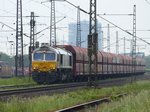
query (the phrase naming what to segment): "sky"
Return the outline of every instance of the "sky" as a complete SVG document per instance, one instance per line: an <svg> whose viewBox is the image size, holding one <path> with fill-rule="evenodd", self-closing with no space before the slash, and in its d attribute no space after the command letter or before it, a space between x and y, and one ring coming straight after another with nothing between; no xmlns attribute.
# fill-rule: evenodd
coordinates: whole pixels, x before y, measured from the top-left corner
<svg viewBox="0 0 150 112"><path fill-rule="evenodd" d="M132 16L128 14L133 14L133 6L136 5L136 28L137 30L136 35L141 38L146 40L146 41L150 42L150 0L97 0L97 14L102 14L101 16L106 19L110 21L116 25L132 33L133 25L133 16ZM16 1L18 0L0 0L0 52L2 52L6 53L10 55L14 55L15 51L14 52L15 36L16 35L14 30L11 30L16 28L15 24L16 22ZM44 29L50 25L50 4L49 0L23 0L23 32L27 34L28 36L30 33L30 24L29 26L30 17L29 17L31 12L34 12L37 17L35 19L37 24L36 28L36 32L38 32ZM57 1L56 4L56 22L60 20L62 20L56 24L57 30L57 44L67 43L68 41L68 24L71 23L76 23L77 19L77 9L65 2L61 1ZM115 44L111 44L116 41L116 31L118 31L119 43L119 52L123 54L123 40L120 40L124 37L127 39L126 44L126 52L130 52L130 39L132 39L132 36L131 36L115 27L115 28L110 24L111 28L110 29L110 34L111 52L116 52ZM75 5L79 6L83 9L89 12L89 8L90 0L70 0L68 1ZM146 55L150 55L150 45L147 44L137 39L137 51L144 52L145 52ZM49 41L49 29L47 29L42 32L36 36L37 40L41 42L42 43L48 43ZM109 23L98 17L97 16L98 21L102 24L102 29L104 33L104 47L107 46L106 37L107 39L107 29L106 27ZM24 51L26 55L28 51L29 38L24 36L24 46L25 44ZM89 20L89 15L85 14L86 13L81 12L81 20ZM108 15L110 14L126 14L124 15ZM104 49L105 52L108 49ZM105 14L107 15L102 15Z"/></svg>

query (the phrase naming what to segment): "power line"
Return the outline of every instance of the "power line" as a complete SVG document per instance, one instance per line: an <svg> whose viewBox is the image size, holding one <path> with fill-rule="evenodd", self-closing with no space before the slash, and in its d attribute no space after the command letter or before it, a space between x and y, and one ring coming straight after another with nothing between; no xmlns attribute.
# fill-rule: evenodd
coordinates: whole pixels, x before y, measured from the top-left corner
<svg viewBox="0 0 150 112"><path fill-rule="evenodd" d="M12 16L8 15L10 16L0 16L0 18L8 18L8 17L12 18L16 18L16 16ZM50 18L50 16L36 16L34 17L46 18ZM23 18L27 18L31 16L22 16ZM56 17L59 18L61 18L61 16Z"/></svg>
<svg viewBox="0 0 150 112"><path fill-rule="evenodd" d="M150 5L150 2L148 0L144 0L146 1L146 3Z"/></svg>
<svg viewBox="0 0 150 112"><path fill-rule="evenodd" d="M67 15L65 14L67 13L63 13L57 10L54 10L61 15L65 15L67 19L68 18L74 21L76 21L74 18L70 17ZM45 2L40 2L33 0L32 1L42 5L49 9L50 7L44 4L43 3ZM66 1L64 0L59 0L62 1ZM56 0L56 1L57 1L58 0ZM77 6L76 5L76 7L77 7Z"/></svg>
<svg viewBox="0 0 150 112"><path fill-rule="evenodd" d="M16 29L2 22L0 22L1 24L6 26L14 31L16 31Z"/></svg>
<svg viewBox="0 0 150 112"><path fill-rule="evenodd" d="M35 34L35 35L39 34L44 31L50 28L52 26L49 26L40 31L36 33ZM56 24L60 22L64 19L67 17L65 17L59 20L55 23ZM54 25L55 24L53 24L53 25Z"/></svg>
<svg viewBox="0 0 150 112"><path fill-rule="evenodd" d="M0 22L2 24L6 26L14 31L16 31L16 29L2 22ZM29 37L27 34L23 33L24 36Z"/></svg>
<svg viewBox="0 0 150 112"><path fill-rule="evenodd" d="M132 16L134 14L109 14L103 13L105 14L99 14L97 15L109 16Z"/></svg>
<svg viewBox="0 0 150 112"><path fill-rule="evenodd" d="M126 30L125 30L117 25L113 23L99 15L96 15L99 17L104 20L113 25L124 32L125 32L130 35L133 36L133 34L129 32ZM150 44L150 43L143 39L137 36L136 36L138 39L148 44L149 46Z"/></svg>
<svg viewBox="0 0 150 112"><path fill-rule="evenodd" d="M52 26L49 26L45 28L34 34L35 35L37 35L50 28ZM56 24L60 22L64 19L67 17L65 17L59 20L54 24ZM29 38L31 37L29 36L28 36L25 32L23 35Z"/></svg>
<svg viewBox="0 0 150 112"><path fill-rule="evenodd" d="M8 13L14 15L15 15L15 13L11 13L11 12L6 10L0 9L2 11L6 13Z"/></svg>
<svg viewBox="0 0 150 112"><path fill-rule="evenodd" d="M77 6L66 0L63 0L66 2L76 8L78 8L78 6ZM88 14L90 13L88 12L83 9L79 7L80 10L85 13Z"/></svg>
<svg viewBox="0 0 150 112"><path fill-rule="evenodd" d="M16 3L15 3L10 0L8 0L10 3L16 6Z"/></svg>
<svg viewBox="0 0 150 112"><path fill-rule="evenodd" d="M102 48L103 50L117 43L115 42L111 43L111 44L106 46ZM118 42L122 40L123 39L125 38L122 38L118 40Z"/></svg>
<svg viewBox="0 0 150 112"><path fill-rule="evenodd" d="M16 32L13 30L1 30L0 32Z"/></svg>

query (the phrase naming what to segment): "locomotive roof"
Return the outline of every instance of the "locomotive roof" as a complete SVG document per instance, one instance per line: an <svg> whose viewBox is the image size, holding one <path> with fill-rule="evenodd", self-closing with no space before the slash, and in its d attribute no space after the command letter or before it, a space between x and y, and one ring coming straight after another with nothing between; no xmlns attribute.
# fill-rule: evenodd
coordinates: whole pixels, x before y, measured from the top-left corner
<svg viewBox="0 0 150 112"><path fill-rule="evenodd" d="M66 55L70 55L71 56L72 55L71 52L68 51L64 49L56 47L45 45L42 46L34 50L33 53L37 51L54 51L54 52Z"/></svg>
<svg viewBox="0 0 150 112"><path fill-rule="evenodd" d="M58 53L66 55L70 55L71 57L72 53L64 49L59 48L55 48L55 51Z"/></svg>

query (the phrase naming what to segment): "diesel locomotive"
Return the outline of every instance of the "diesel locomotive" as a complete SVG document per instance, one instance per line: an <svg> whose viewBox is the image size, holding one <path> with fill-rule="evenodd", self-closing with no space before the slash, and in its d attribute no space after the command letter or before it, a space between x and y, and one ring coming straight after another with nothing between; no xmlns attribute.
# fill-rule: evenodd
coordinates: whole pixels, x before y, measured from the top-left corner
<svg viewBox="0 0 150 112"><path fill-rule="evenodd" d="M40 84L43 83L52 83L58 81L60 81L71 80L72 70L72 61L73 63L72 53L64 49L63 49L56 47L51 47L47 45L42 45L42 46L38 48L33 51L32 60L32 77L36 82Z"/></svg>
<svg viewBox="0 0 150 112"><path fill-rule="evenodd" d="M63 45L53 46L53 47L46 44L44 44L38 48L33 51L32 56L32 76L33 80L37 82L38 84L42 84L46 83L46 84L58 82L77 81L87 81L87 80L89 76L94 79L102 79L107 78L118 77L134 75L144 74L145 72L145 62L143 58L139 57L136 58L135 70L133 71L132 57L119 54L108 53L106 52L100 51L99 50L97 55L98 59L97 63L98 69L96 74L93 73L89 74L88 63L87 49L70 45Z"/></svg>

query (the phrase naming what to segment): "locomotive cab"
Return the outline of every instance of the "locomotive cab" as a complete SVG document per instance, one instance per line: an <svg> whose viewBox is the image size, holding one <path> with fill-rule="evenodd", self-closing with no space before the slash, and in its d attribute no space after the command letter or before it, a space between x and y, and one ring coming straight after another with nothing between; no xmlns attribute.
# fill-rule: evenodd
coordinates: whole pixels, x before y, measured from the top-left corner
<svg viewBox="0 0 150 112"><path fill-rule="evenodd" d="M36 70L40 72L46 72L55 71L56 69L57 64L56 60L57 62L56 58L57 60L56 56L57 56L55 52L49 51L37 51L33 54L32 65L33 68L32 69L36 71Z"/></svg>

